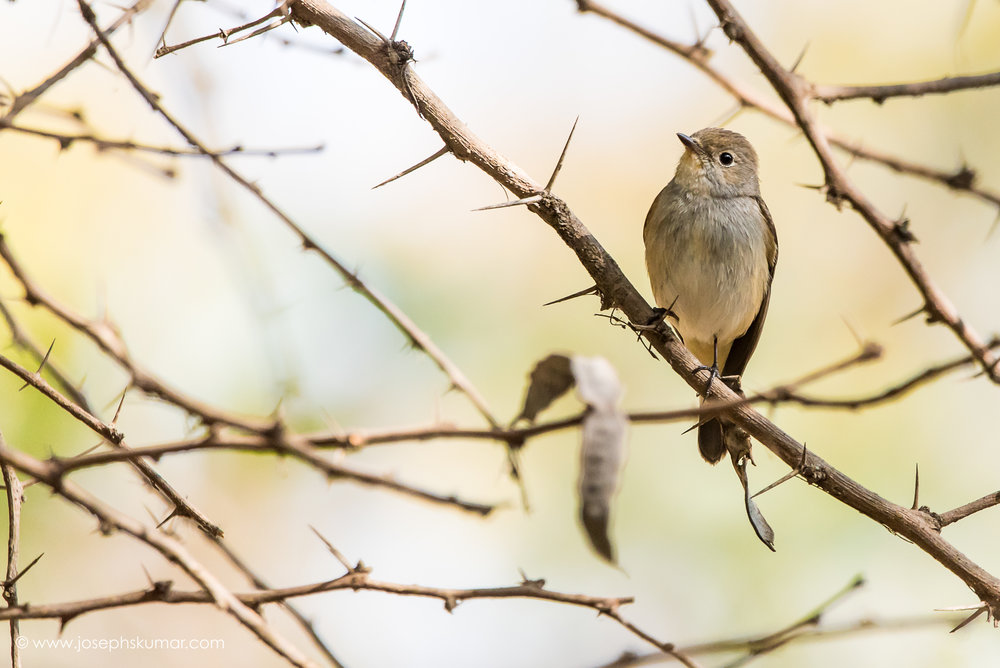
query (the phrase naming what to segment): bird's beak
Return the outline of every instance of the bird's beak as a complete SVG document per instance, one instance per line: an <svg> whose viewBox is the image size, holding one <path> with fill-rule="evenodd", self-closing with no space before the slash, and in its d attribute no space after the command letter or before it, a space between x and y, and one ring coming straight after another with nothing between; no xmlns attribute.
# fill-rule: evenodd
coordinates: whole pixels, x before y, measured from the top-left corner
<svg viewBox="0 0 1000 668"><path fill-rule="evenodd" d="M689 136L685 134L681 133L677 133L678 139L689 149L697 155L701 155L703 152L701 148L695 140Z"/></svg>

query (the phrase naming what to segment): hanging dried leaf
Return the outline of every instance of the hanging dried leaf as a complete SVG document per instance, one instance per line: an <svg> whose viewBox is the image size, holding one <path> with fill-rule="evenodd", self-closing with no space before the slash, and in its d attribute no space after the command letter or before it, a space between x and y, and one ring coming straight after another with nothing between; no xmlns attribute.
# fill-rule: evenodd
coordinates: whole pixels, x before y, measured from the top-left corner
<svg viewBox="0 0 1000 668"><path fill-rule="evenodd" d="M522 412L512 421L515 423L523 419L533 422L539 413L564 394L573 386L573 375L570 369L570 358L560 354L553 354L540 361L530 373L530 382L526 392Z"/></svg>
<svg viewBox="0 0 1000 668"><path fill-rule="evenodd" d="M758 538L772 551L776 551L774 545L774 532L753 500L749 491L747 471L747 464L750 459L750 445L749 436L746 431L734 423L723 422L724 440L729 451L733 465L744 489L745 505L749 520Z"/></svg>
<svg viewBox="0 0 1000 668"><path fill-rule="evenodd" d="M591 408L583 422L579 490L581 519L592 545L598 553L610 562L615 563L614 549L608 532L612 498L617 490L625 457L625 436L627 419L617 406L622 393L622 388L614 368L603 358L573 357L571 365L579 397Z"/></svg>
<svg viewBox="0 0 1000 668"><path fill-rule="evenodd" d="M582 401L596 410L616 410L618 402L622 396L623 390L614 367L605 358L574 356L570 362L572 375L577 385L577 394Z"/></svg>

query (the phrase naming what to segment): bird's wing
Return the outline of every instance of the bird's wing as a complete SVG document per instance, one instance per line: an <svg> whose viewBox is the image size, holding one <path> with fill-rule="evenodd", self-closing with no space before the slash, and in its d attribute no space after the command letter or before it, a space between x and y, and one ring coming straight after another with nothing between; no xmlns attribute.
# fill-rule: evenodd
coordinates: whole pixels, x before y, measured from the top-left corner
<svg viewBox="0 0 1000 668"><path fill-rule="evenodd" d="M766 248L769 274L768 281L759 310L746 332L734 341L722 371L722 376L741 376L757 345L769 304L771 285L773 279L778 253L778 248L776 232L772 217L763 199L759 197L755 198L766 223L768 234L766 241Z"/></svg>

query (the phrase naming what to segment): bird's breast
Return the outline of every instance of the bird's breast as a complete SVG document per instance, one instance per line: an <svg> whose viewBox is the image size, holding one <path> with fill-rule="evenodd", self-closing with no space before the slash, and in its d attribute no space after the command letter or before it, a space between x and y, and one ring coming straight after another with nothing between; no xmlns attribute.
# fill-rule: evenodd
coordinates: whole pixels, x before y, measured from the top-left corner
<svg viewBox="0 0 1000 668"><path fill-rule="evenodd" d="M708 345L710 351L713 338L717 336L721 345L726 345L746 332L761 306L769 277L766 240L766 224L757 202L753 197L715 198L677 193L668 197L666 188L653 204L644 231L646 261L656 302L661 307L671 307L678 317L677 328L690 348Z"/></svg>

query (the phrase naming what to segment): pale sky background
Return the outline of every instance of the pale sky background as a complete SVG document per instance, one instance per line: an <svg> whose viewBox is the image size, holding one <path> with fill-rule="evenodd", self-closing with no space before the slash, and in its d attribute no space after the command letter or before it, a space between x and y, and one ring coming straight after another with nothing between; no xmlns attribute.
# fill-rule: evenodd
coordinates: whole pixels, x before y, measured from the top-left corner
<svg viewBox="0 0 1000 668"><path fill-rule="evenodd" d="M612 528L621 570L596 558L576 523L577 431L530 440L522 462L533 511L522 512L498 444L452 441L379 446L349 456L351 464L436 491L504 505L486 520L322 476L294 462L267 456L190 454L165 458L157 467L203 511L224 526L229 542L275 586L336 578L342 569L307 527L315 526L352 560L363 559L378 579L446 587L505 586L527 575L561 591L637 598L622 614L652 635L679 645L774 631L797 620L860 573L868 583L829 613L830 624L931 615L933 609L977 602L962 583L921 551L798 480L758 499L777 536L774 555L752 535L731 466L706 466L684 424L634 426ZM150 59L171 4L162 1L114 39L136 71L175 115L209 145L283 148L324 145L322 153L231 161L324 246L402 308L462 368L503 421L517 415L527 375L537 360L554 351L605 356L620 372L628 411L693 407L694 394L627 334L596 317L593 298L542 309L541 304L590 284L577 260L542 221L524 209L471 212L505 199L504 191L476 168L448 156L378 191L371 186L438 150L441 142L390 84L358 57L280 44L279 37L328 50L338 46L315 28L280 31L219 50L212 41L159 60ZM673 135L722 122L750 138L761 157L763 192L777 224L781 250L768 321L743 385L767 389L856 352L855 334L885 346L885 358L808 388L816 396L864 396L965 352L952 333L917 319L891 324L920 305L919 295L874 232L851 210L837 211L812 189L823 175L806 142L792 129L747 111L732 119L734 101L682 60L597 16L578 14L571 0L512 0L502 3L410 0L399 36L412 44L418 73L475 133L544 183L576 116L580 123L555 188L645 295L650 294L642 257L641 225L651 200L671 176L682 147ZM402 335L315 256L304 254L280 222L203 160L100 153L81 143L62 153L55 142L0 132L0 219L5 237L37 280L53 295L88 316L110 315L139 363L191 395L229 409L266 417L279 405L298 429L399 427L443 421L481 427L477 416L424 356L407 350ZM650 647L594 611L530 600L469 601L449 615L438 601L339 591L297 601L346 666L592 667ZM894 502L911 503L914 464L921 466L921 502L942 512L999 488L1000 450L995 418L1000 389L962 370L885 407L857 413L780 407L769 414L781 427L850 476ZM1000 61L1000 4L979 0L964 30L965 2L740 2L737 7L780 60L789 65L806 49L798 72L820 83L884 83L996 70ZM885 213L910 217L920 259L966 320L984 336L1000 330L1000 235L987 235L998 213L982 201L857 161L848 173ZM46 556L19 584L22 600L47 604L147 587L147 575L191 586L156 553L124 536L99 537L93 520L35 486L25 503L22 560ZM826 123L868 145L948 170L968 161L984 186L1000 191L1000 90L885 102L846 102L820 111ZM285 665L226 616L206 607L157 605L87 615L68 624L62 637L223 637L227 649L202 653L25 651L28 665ZM997 631L981 621L953 636L944 625L794 645L757 661L760 666L994 666L1000 653ZM89 63L17 119L25 126L182 146L111 67ZM0 78L16 92L29 88L63 64L90 36L74 2L22 2L0 4ZM0 377L0 428L11 445L40 455L79 453L96 439L7 375ZM109 420L126 377L87 342L16 300L15 311L84 389ZM715 24L702 2L607 2L653 31L690 43ZM133 446L190 435L192 424L162 404L130 392L119 423ZM231 26L270 9L270 4L183 3L166 39L172 44ZM144 521L161 506L123 466L74 475L90 490ZM946 529L946 537L985 569L1000 574L1000 514L994 509ZM717 28L707 39L720 68L769 94L767 82ZM399 7L394 1L333 3L388 34ZM759 444L750 483L758 489L788 470ZM178 526L182 539L212 569L222 563L191 526ZM302 648L312 647L277 609L266 615ZM56 622L22 623L28 638L56 638ZM573 414L580 406L566 398L542 417ZM22 294L3 272L0 295L9 302ZM103 23L117 16L113 5L101 5ZM83 110L85 123L66 119L71 110Z"/></svg>

